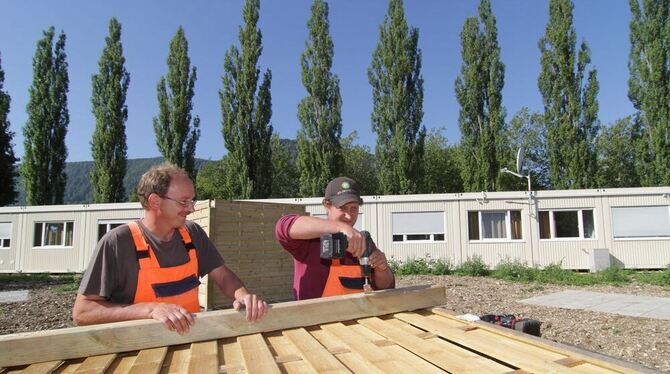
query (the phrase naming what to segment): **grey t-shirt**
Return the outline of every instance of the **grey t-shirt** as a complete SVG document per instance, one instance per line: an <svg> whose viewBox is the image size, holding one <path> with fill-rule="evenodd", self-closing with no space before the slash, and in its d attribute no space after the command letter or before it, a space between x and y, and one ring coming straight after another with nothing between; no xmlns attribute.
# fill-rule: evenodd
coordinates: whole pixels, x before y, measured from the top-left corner
<svg viewBox="0 0 670 374"><path fill-rule="evenodd" d="M95 251L81 282L78 293L85 295L96 295L104 297L111 302L122 304L132 304L135 297L139 268L135 247L131 232L126 224L109 231L98 243ZM146 240L156 254L157 259L161 267L177 266L186 263L189 259L187 251L177 230L170 241L162 241L150 232L140 221L139 226ZM198 274L200 278L224 263L223 259L202 228L194 222L186 221L185 225L195 247L198 261Z"/></svg>

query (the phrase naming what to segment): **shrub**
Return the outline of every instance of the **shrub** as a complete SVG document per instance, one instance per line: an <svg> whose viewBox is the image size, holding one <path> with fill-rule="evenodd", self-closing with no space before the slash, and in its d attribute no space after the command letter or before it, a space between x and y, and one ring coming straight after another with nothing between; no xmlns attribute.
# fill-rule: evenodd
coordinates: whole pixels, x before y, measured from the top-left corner
<svg viewBox="0 0 670 374"><path fill-rule="evenodd" d="M422 258L412 258L405 261L397 261L392 265L392 269L396 275L422 275L431 274L430 269L429 260Z"/></svg>
<svg viewBox="0 0 670 374"><path fill-rule="evenodd" d="M492 274L492 276L499 279L503 279L511 281L517 281L530 282L535 280L538 276L539 270L536 268L528 266L526 263L518 259L511 260L507 259L500 262L496 267Z"/></svg>
<svg viewBox="0 0 670 374"><path fill-rule="evenodd" d="M456 269L455 273L459 275L474 276L487 276L490 272L487 266L479 255L475 255L469 258L464 262Z"/></svg>
<svg viewBox="0 0 670 374"><path fill-rule="evenodd" d="M596 273L596 277L603 283L608 283L621 284L630 282L630 272L617 266L611 266L604 270L600 271Z"/></svg>
<svg viewBox="0 0 670 374"><path fill-rule="evenodd" d="M436 259L438 260L431 259L428 254L425 258L411 258L405 261L400 261L393 259L389 260L389 265L396 275L445 275L453 273L453 265L450 259Z"/></svg>
<svg viewBox="0 0 670 374"><path fill-rule="evenodd" d="M648 271L636 273L635 277L639 282L643 283L656 285L661 286L670 286L670 264L669 267L661 271Z"/></svg>
<svg viewBox="0 0 670 374"><path fill-rule="evenodd" d="M577 274L569 270L563 269L561 263L554 263L547 266L538 273L537 281L543 283L566 284L577 284L579 283L576 279Z"/></svg>
<svg viewBox="0 0 670 374"><path fill-rule="evenodd" d="M445 259L438 259L432 263L431 270L431 274L436 275L447 275L452 274L454 270L454 266L450 258Z"/></svg>

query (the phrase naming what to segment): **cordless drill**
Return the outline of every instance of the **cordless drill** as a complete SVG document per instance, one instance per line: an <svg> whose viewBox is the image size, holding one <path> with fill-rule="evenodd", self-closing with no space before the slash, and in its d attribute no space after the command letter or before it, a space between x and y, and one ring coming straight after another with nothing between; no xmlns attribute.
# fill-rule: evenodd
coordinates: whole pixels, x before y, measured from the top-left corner
<svg viewBox="0 0 670 374"><path fill-rule="evenodd" d="M348 246L348 241L346 236L344 233L338 232L339 233L325 234L320 236L320 258L328 260L337 259L341 259L345 257L345 253ZM372 239L368 231L360 231L361 235L363 235L365 239L365 250L363 254L359 259L361 270L365 280L364 289L365 293L371 291L372 289L369 283L369 278L371 271L371 267L368 262L373 246Z"/></svg>

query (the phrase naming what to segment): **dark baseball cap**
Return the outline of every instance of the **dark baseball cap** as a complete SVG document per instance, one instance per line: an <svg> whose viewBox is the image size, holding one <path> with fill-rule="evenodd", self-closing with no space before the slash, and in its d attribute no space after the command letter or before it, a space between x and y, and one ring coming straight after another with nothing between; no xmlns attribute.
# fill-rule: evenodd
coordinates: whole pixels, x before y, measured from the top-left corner
<svg viewBox="0 0 670 374"><path fill-rule="evenodd" d="M346 177L337 177L329 182L325 191L325 199L329 200L333 204L338 208L350 202L357 202L363 205L363 201L360 196L360 190L357 182L350 178Z"/></svg>

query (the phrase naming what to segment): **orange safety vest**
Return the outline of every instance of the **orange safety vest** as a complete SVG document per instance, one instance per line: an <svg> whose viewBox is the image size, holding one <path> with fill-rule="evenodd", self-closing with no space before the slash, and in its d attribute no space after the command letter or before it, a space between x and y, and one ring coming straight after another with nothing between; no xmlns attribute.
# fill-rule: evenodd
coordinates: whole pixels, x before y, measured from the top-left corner
<svg viewBox="0 0 670 374"><path fill-rule="evenodd" d="M364 278L362 274L360 265L342 265L338 259L333 260L329 269L329 275L326 282L322 296L330 296L350 294L363 292Z"/></svg>
<svg viewBox="0 0 670 374"><path fill-rule="evenodd" d="M198 287L200 283L198 275L198 260L196 254L196 249L186 228L182 226L178 229L185 247L188 251L189 261L181 265L169 267L161 267L154 251L144 238L137 222L130 222L128 225L132 234L139 264L139 269L134 303L149 302L159 302L179 304L190 312L195 313L200 311L198 296Z"/></svg>

